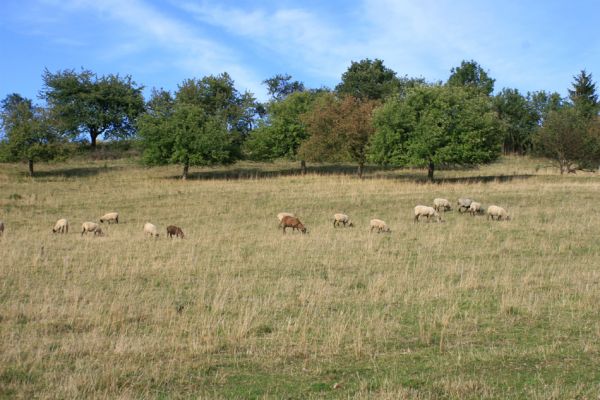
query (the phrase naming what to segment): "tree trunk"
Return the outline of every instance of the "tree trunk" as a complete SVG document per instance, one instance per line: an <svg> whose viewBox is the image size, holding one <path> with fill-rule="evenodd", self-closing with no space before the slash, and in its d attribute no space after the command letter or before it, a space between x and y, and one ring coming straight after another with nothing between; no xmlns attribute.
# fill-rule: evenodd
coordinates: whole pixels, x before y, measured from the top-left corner
<svg viewBox="0 0 600 400"><path fill-rule="evenodd" d="M28 160L29 176L32 177L33 177L34 173L34 161L31 159Z"/></svg>
<svg viewBox="0 0 600 400"><path fill-rule="evenodd" d="M358 165L358 172L357 170L359 178L362 178L364 166L364 163L360 162Z"/></svg>
<svg viewBox="0 0 600 400"><path fill-rule="evenodd" d="M302 175L305 175L307 171L306 164L305 160L301 160L300 164L301 172Z"/></svg>
<svg viewBox="0 0 600 400"><path fill-rule="evenodd" d="M97 140L98 135L99 137L99 132L95 129L90 129L91 148L95 150L96 148Z"/></svg>
<svg viewBox="0 0 600 400"><path fill-rule="evenodd" d="M435 180L434 179L434 164L431 160L428 165L428 179L431 181Z"/></svg>
<svg viewBox="0 0 600 400"><path fill-rule="evenodd" d="M187 180L189 169L189 163L185 163L183 167L182 180Z"/></svg>

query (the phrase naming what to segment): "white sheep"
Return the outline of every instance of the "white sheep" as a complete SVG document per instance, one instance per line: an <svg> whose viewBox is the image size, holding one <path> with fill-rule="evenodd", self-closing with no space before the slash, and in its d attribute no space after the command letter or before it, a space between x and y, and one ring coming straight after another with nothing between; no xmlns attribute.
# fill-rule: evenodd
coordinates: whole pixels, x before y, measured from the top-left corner
<svg viewBox="0 0 600 400"><path fill-rule="evenodd" d="M434 206L432 207L437 211L451 211L452 209L451 204L447 199L439 198L435 198L433 202Z"/></svg>
<svg viewBox="0 0 600 400"><path fill-rule="evenodd" d="M473 201L470 205L468 210L470 214L474 216L483 212L482 204L478 202Z"/></svg>
<svg viewBox="0 0 600 400"><path fill-rule="evenodd" d="M152 237L159 237L158 229L154 224L147 222L146 222L143 227L144 235L148 235Z"/></svg>
<svg viewBox="0 0 600 400"><path fill-rule="evenodd" d="M420 217L422 216L426 216L428 221L429 221L431 217L435 218L437 222L442 222L442 220L440 214L432 207L420 205L416 205L414 209L414 222L418 222Z"/></svg>
<svg viewBox="0 0 600 400"><path fill-rule="evenodd" d="M387 225L383 220L377 219L372 219L370 222L370 232L374 231L373 230L373 229L377 229L377 233L384 232L391 232L390 228Z"/></svg>
<svg viewBox="0 0 600 400"><path fill-rule="evenodd" d="M487 219L492 218L493 221L495 216L497 220L503 220L501 219L509 220L511 219L507 212L504 208L494 205L492 205L488 207L487 212Z"/></svg>
<svg viewBox="0 0 600 400"><path fill-rule="evenodd" d="M103 236L104 234L98 224L93 222L84 222L82 225L82 230L81 235L83 236L84 232L87 235L88 232L92 232L94 235Z"/></svg>
<svg viewBox="0 0 600 400"><path fill-rule="evenodd" d="M0 236L2 236L4 232L5 227L4 222L0 220Z"/></svg>
<svg viewBox="0 0 600 400"><path fill-rule="evenodd" d="M348 225L348 227L354 227L354 225L350 219L348 215L341 213L337 213L335 214L334 215L333 226L336 227L343 223L344 226Z"/></svg>
<svg viewBox="0 0 600 400"><path fill-rule="evenodd" d="M57 221L54 226L52 230L53 233L68 233L69 225L67 220L63 218Z"/></svg>
<svg viewBox="0 0 600 400"><path fill-rule="evenodd" d="M472 200L468 198L459 198L457 202L458 207L458 211L462 213L468 211L469 208L471 203L472 203Z"/></svg>
<svg viewBox="0 0 600 400"><path fill-rule="evenodd" d="M111 212L106 214L100 218L100 222L102 223L106 222L110 224L112 222L116 222L118 225L119 219L118 221L119 215L119 213L117 212Z"/></svg>

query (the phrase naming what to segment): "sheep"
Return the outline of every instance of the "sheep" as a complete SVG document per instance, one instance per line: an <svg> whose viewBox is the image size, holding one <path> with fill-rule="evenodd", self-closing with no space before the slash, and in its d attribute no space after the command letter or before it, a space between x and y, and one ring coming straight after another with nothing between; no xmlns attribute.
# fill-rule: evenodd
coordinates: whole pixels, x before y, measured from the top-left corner
<svg viewBox="0 0 600 400"><path fill-rule="evenodd" d="M377 219L372 219L370 222L370 231L372 234L373 230L373 229L377 229L377 233L386 232L391 232L391 230L383 220Z"/></svg>
<svg viewBox="0 0 600 400"><path fill-rule="evenodd" d="M468 198L459 198L457 202L458 207L458 211L462 213L468 211L469 207L472 202L472 200Z"/></svg>
<svg viewBox="0 0 600 400"><path fill-rule="evenodd" d="M63 218L57 221L54 226L52 230L53 233L68 233L69 225L67 220Z"/></svg>
<svg viewBox="0 0 600 400"><path fill-rule="evenodd" d="M282 219L287 216L294 217L295 217L295 214L287 212L281 212L277 214L277 217L279 221L279 223L278 227L281 228L282 228Z"/></svg>
<svg viewBox="0 0 600 400"><path fill-rule="evenodd" d="M429 221L431 217L435 218L437 222L443 222L441 217L439 213L432 207L420 205L416 205L414 209L414 221L412 222L418 222L420 217L422 216L426 216L428 221Z"/></svg>
<svg viewBox="0 0 600 400"><path fill-rule="evenodd" d="M336 227L343 223L344 226L348 225L348 227L354 227L354 224L350 220L348 215L341 213L337 213L335 214L334 215L333 226Z"/></svg>
<svg viewBox="0 0 600 400"><path fill-rule="evenodd" d="M3 221L1 219L0 222L0 236L2 236L4 232L5 226Z"/></svg>
<svg viewBox="0 0 600 400"><path fill-rule="evenodd" d="M473 201L470 205L468 210L471 215L474 216L483 212L483 209L481 203Z"/></svg>
<svg viewBox="0 0 600 400"><path fill-rule="evenodd" d="M119 219L119 215L118 212L110 212L101 217L100 220L101 223L104 223L105 221L110 224L113 221L117 223L118 224L119 222L118 217Z"/></svg>
<svg viewBox="0 0 600 400"><path fill-rule="evenodd" d="M451 211L452 209L451 204L447 199L439 198L435 198L433 202L434 206L432 207L437 211Z"/></svg>
<svg viewBox="0 0 600 400"><path fill-rule="evenodd" d="M143 229L144 235L149 235L149 236L158 238L159 237L158 228L153 224L149 222L146 222L144 225Z"/></svg>
<svg viewBox="0 0 600 400"><path fill-rule="evenodd" d="M166 227L167 232L167 236L170 238L172 238L174 236L179 237L183 239L184 238L184 234L181 228L176 226L170 225Z"/></svg>
<svg viewBox="0 0 600 400"><path fill-rule="evenodd" d="M306 227L302 224L298 218L290 216L284 216L282 219L281 224L283 228L283 234L285 234L285 231L287 227L292 227L293 231L297 229L303 233L303 234L308 232L307 231Z"/></svg>
<svg viewBox="0 0 600 400"><path fill-rule="evenodd" d="M488 207L487 212L487 219L492 218L493 221L495 216L497 220L501 220L504 218L505 220L509 220L511 219L507 212L504 208L494 205L492 205Z"/></svg>
<svg viewBox="0 0 600 400"><path fill-rule="evenodd" d="M98 224L93 222L84 222L82 225L82 230L81 235L82 237L85 232L86 236L88 232L92 232L95 236L104 236L104 234Z"/></svg>

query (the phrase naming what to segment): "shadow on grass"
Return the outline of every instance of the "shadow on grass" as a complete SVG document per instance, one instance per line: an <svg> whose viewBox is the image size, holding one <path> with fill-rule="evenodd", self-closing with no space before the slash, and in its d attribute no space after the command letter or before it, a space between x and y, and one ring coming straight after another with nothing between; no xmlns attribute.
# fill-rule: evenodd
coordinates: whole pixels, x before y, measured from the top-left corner
<svg viewBox="0 0 600 400"><path fill-rule="evenodd" d="M287 168L271 170L265 170L259 167L241 167L225 170L217 169L192 172L188 175L188 180L231 180L260 179L293 176L302 176L301 168ZM363 179L386 179L409 182L424 183L430 183L425 172L410 170L399 170L392 168L373 166L365 166L363 170ZM506 182L525 179L535 176L531 174L521 174L519 175L493 175L481 176L447 177L436 178L432 183L438 184L449 183L473 183ZM357 176L357 165L341 165L334 165L307 166L305 174L324 175ZM181 179L180 175L172 176L168 179Z"/></svg>
<svg viewBox="0 0 600 400"><path fill-rule="evenodd" d="M74 178L95 176L103 173L118 170L123 168L119 166L91 166L89 167L82 167L64 168L45 170L39 170L34 172L34 178L48 178L59 177Z"/></svg>

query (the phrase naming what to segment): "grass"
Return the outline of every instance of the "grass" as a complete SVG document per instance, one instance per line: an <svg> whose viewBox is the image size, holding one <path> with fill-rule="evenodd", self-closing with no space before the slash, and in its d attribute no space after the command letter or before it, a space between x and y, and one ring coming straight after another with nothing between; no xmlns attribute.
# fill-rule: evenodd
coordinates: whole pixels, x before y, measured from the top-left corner
<svg viewBox="0 0 600 400"><path fill-rule="evenodd" d="M456 399L503 398L597 398L600 391L600 217L597 206L600 178L593 174L561 176L535 159L510 157L476 170L437 171L437 183L423 182L424 171L368 169L366 179L358 180L349 166L316 166L306 176L296 175L296 164L239 164L231 167L195 170L187 183L176 179L179 167L146 169L127 159L37 166L39 178L26 178L22 166L3 164L0 169L0 216L7 228L0 242L0 397L9 398L384 398ZM458 198L464 196L506 207L514 220L501 223L451 212L445 215L446 223L412 223L412 207L431 203L434 197ZM106 237L79 236L79 227L83 221L95 221L107 211L119 211L121 224L105 226ZM275 215L280 211L294 211L311 231L308 235L280 233ZM357 228L333 229L332 216L336 211L350 214ZM375 217L386 220L392 229L392 234L368 234L368 222ZM55 220L64 217L70 221L71 233L61 236L50 233ZM163 232L169 223L183 227L185 240L168 240ZM150 220L162 230L158 240L143 237L141 225Z"/></svg>

